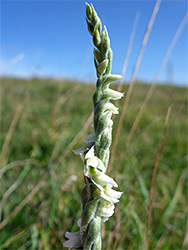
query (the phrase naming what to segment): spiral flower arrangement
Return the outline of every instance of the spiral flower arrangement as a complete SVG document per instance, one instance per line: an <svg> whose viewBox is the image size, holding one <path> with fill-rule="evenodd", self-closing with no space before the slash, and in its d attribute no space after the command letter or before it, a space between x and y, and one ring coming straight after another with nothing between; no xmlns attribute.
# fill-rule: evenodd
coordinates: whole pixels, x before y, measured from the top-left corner
<svg viewBox="0 0 188 250"><path fill-rule="evenodd" d="M90 5L86 3L86 19L88 30L93 39L94 49L94 61L97 77L96 90L93 96L93 104L94 112L93 125L94 133L90 134L84 140L85 144L82 148L73 151L75 154L80 155L84 163L84 179L86 184L81 193L82 212L81 219L78 220L79 231L75 233L70 233L68 232L64 235L69 239L62 244L70 249L99 250L102 248L101 233L101 221L105 222L113 215L115 206L122 194L123 193L112 189L118 187L117 183L110 177L105 174L108 166L110 151L110 147L112 139L112 127L113 123L112 119L112 114L118 114L118 110L111 101L119 99L123 97L123 93L113 90L109 88L110 83L121 78L120 75L111 74L112 56L112 51L110 47L110 42L107 30L105 26L103 32L101 22L92 4Z"/></svg>

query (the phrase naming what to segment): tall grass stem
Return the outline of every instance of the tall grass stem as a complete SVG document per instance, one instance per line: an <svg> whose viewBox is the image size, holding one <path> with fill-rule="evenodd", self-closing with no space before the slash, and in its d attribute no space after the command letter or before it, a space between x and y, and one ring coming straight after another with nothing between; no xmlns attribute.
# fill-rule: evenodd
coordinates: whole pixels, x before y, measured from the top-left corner
<svg viewBox="0 0 188 250"><path fill-rule="evenodd" d="M108 170L109 173L111 168L111 167L115 153L119 137L123 122L123 121L127 107L135 82L136 75L138 71L142 58L145 48L147 44L148 39L152 29L154 22L160 6L162 0L157 0L151 17L148 24L147 28L143 37L142 43L140 48L138 56L136 62L131 79L126 97L124 102L122 111L120 117L114 140L114 142L112 148L110 160Z"/></svg>
<svg viewBox="0 0 188 250"><path fill-rule="evenodd" d="M125 147L129 143L131 138L135 131L141 118L150 99L154 91L158 81L159 77L171 54L175 45L179 38L188 20L188 12L183 19L174 36L164 57L160 66L150 87L143 103L135 120L127 137L125 141Z"/></svg>

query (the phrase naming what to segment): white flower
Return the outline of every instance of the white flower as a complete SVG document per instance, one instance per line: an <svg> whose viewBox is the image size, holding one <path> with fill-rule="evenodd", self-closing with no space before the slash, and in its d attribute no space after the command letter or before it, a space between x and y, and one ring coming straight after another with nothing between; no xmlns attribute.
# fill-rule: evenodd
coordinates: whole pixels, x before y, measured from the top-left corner
<svg viewBox="0 0 188 250"><path fill-rule="evenodd" d="M77 221L77 225L81 228L81 219L80 217Z"/></svg>
<svg viewBox="0 0 188 250"><path fill-rule="evenodd" d="M109 185L111 187L118 187L117 183L110 177L107 175L99 171L95 171L97 172L95 174L91 176L91 179L97 184L101 186Z"/></svg>
<svg viewBox="0 0 188 250"><path fill-rule="evenodd" d="M94 147L93 145L87 153L86 152L85 159L87 159L92 158L94 155Z"/></svg>
<svg viewBox="0 0 188 250"><path fill-rule="evenodd" d="M103 163L98 157L94 156L91 156L93 157L87 159L87 158L86 159L86 164L85 168L87 173L89 169L89 166L93 167L97 170L101 170L103 173L106 169ZM87 157L89 156L87 154L89 153L89 152L86 154L87 156L85 157Z"/></svg>
<svg viewBox="0 0 188 250"><path fill-rule="evenodd" d="M118 91L116 91L108 88L104 90L103 93L103 97L105 98L109 98L114 100L121 99L124 95L125 94Z"/></svg>
<svg viewBox="0 0 188 250"><path fill-rule="evenodd" d="M96 190L96 196L99 196L105 200L111 203L116 203L120 201L118 199L121 197L122 193L123 192L116 191L111 188L114 187L118 187L117 183L110 177L104 173L105 169L103 162L97 157L95 156L92 155L94 155L94 151L93 146L88 152L86 155L86 163L84 167L84 175L91 179L91 180L98 188L98 190ZM93 157L89 158L87 157L91 156Z"/></svg>
<svg viewBox="0 0 188 250"><path fill-rule="evenodd" d="M106 200L112 203L116 203L120 201L118 199L120 198L123 193L124 192L121 192L114 190L110 187L109 186L108 184L106 187L104 187L101 193L101 197Z"/></svg>
<svg viewBox="0 0 188 250"><path fill-rule="evenodd" d="M89 152L91 147L93 146L94 142L91 142L87 144L80 148L76 150L73 150L74 154L79 155L80 155L81 158L84 162L84 153L88 151Z"/></svg>
<svg viewBox="0 0 188 250"><path fill-rule="evenodd" d="M114 114L119 114L119 110L118 112L119 108L115 107L115 105L111 103L107 102L109 103L105 103L103 106L104 111L108 110L112 112Z"/></svg>
<svg viewBox="0 0 188 250"><path fill-rule="evenodd" d="M100 189L104 186L108 184L111 187L115 187L119 186L117 184L112 178L105 174L104 173L106 169L103 163L98 157L94 156L94 146L86 153L85 157L86 161L84 168L84 175L91 179L94 184Z"/></svg>
<svg viewBox="0 0 188 250"><path fill-rule="evenodd" d="M69 248L69 249L82 247L81 238L80 232L70 233L71 232L67 232L66 231L65 236L69 239L63 243L63 246ZM81 226L81 219L82 218L78 219L77 224L80 228Z"/></svg>
<svg viewBox="0 0 188 250"><path fill-rule="evenodd" d="M111 203L116 203L120 201L118 200L121 196L123 192L121 192L114 190L110 187L107 185L103 187L101 187L96 190L95 191L94 195L97 197L100 197L106 201L110 202Z"/></svg>
<svg viewBox="0 0 188 250"><path fill-rule="evenodd" d="M117 183L110 177L104 173L105 168L102 162L98 157L94 156L92 158L86 159L86 164L84 167L84 175L91 179L91 180L98 188L95 193L97 197L98 196L99 196L105 200L110 202L111 203L116 203L120 201L118 199L121 197L122 193L123 192L116 191L111 188L114 187L118 187ZM102 172L98 169L100 169L104 172Z"/></svg>
<svg viewBox="0 0 188 250"><path fill-rule="evenodd" d="M81 241L81 239L80 232L70 233L71 232L66 232L65 236L69 239L63 243L63 246L68 248L70 249L74 248L78 248L82 246Z"/></svg>
<svg viewBox="0 0 188 250"><path fill-rule="evenodd" d="M101 217L103 221L104 222L108 220L108 218L112 216L114 212L115 207L114 204L103 200L104 201L101 201L99 206L97 210L97 215Z"/></svg>

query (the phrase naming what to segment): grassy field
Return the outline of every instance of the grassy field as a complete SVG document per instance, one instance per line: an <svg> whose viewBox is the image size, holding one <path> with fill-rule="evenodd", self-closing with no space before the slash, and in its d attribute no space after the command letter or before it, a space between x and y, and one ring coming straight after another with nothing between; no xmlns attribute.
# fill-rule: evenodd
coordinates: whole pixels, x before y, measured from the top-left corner
<svg viewBox="0 0 188 250"><path fill-rule="evenodd" d="M76 220L80 217L80 192L84 185L83 176L83 164L79 157L73 154L72 150L82 146L84 137L92 132L91 122L92 98L95 86L66 81L35 79L28 80L8 79L1 79L1 164L0 168L1 186L0 229L1 227L0 249L17 249L21 250L34 249L42 250L63 249L64 235L66 231L78 231ZM187 211L187 184L188 172L186 168L187 154L187 89L173 86L158 86L155 91L129 143L125 147L125 142L136 116L149 88L148 84L136 83L124 120L110 174L119 184L119 190L124 192L121 201L117 204L115 214L102 227L104 250L145 249L147 221L150 185L154 166L164 132L168 134L175 118L174 126L165 144L157 166L156 176L153 187L153 200L149 235L150 249L186 249ZM119 116L114 116L114 125L113 136L114 138ZM123 99L119 103L121 114ZM129 86L125 85L124 89L125 95ZM166 119L167 111L170 116Z"/></svg>

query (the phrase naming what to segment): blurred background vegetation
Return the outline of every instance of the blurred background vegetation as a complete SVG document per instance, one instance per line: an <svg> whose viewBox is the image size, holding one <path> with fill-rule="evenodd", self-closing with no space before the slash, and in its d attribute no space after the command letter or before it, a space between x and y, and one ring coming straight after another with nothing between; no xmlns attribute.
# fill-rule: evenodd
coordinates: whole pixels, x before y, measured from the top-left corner
<svg viewBox="0 0 188 250"><path fill-rule="evenodd" d="M32 249L63 249L65 231L77 231L77 220L81 214L80 193L84 185L83 176L83 164L79 157L74 155L72 150L83 146L83 138L92 132L92 96L95 88L95 84L83 84L79 82L35 78L27 80L1 78L1 155L1 164L0 169L1 185L0 228L1 232L0 243L0 249L17 249L21 250ZM120 190L124 192L121 201L117 204L114 216L109 221L102 225L103 243L103 249L145 249L148 209L150 187L153 170L157 157L161 156L157 164L156 175L153 186L153 198L149 236L150 240L150 249L186 249L187 215L187 151L187 88L165 85L158 85L129 143L124 144L149 88L148 84L136 83L125 117L110 171L110 175L117 181ZM114 115L114 122L113 139L115 136L116 130L119 117ZM123 101L122 99L119 103L121 113ZM128 86L124 85L123 90L126 94ZM163 148L159 147L164 142ZM117 89L116 84L112 88Z"/></svg>

